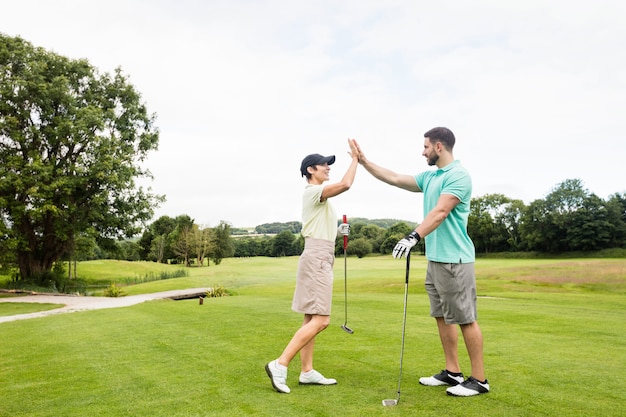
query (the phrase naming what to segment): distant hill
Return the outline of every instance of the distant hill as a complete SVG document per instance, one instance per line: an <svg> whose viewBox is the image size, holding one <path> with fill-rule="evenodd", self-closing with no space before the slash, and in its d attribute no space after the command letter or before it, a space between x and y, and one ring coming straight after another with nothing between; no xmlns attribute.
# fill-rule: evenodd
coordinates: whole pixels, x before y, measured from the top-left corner
<svg viewBox="0 0 626 417"><path fill-rule="evenodd" d="M351 224L362 223L369 224L373 224L380 227L387 229L396 224L402 222L407 224L410 226L417 226L417 222L407 221L408 220L390 219L371 219L356 217L348 218L348 222Z"/></svg>

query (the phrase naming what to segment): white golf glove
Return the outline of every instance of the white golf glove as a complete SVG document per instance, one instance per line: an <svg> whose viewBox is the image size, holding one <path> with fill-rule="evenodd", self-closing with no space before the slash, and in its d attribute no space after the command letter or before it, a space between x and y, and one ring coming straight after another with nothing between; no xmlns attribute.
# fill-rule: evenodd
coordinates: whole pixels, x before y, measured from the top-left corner
<svg viewBox="0 0 626 417"><path fill-rule="evenodd" d="M407 256L410 251L421 239L419 235L415 230L408 235L404 238L399 241L394 248L392 253L394 258L400 258L403 256Z"/></svg>
<svg viewBox="0 0 626 417"><path fill-rule="evenodd" d="M338 228L338 232L344 236L348 236L350 233L350 225L347 223L341 223Z"/></svg>

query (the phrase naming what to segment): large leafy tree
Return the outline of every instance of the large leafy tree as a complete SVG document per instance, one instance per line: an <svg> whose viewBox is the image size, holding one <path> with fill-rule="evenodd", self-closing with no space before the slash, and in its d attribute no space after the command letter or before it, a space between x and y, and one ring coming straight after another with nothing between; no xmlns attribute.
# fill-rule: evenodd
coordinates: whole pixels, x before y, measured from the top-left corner
<svg viewBox="0 0 626 417"><path fill-rule="evenodd" d="M137 234L143 222L152 217L153 208L163 199L136 185L136 179L151 176L141 165L149 151L157 149L159 132L154 125L155 116L148 114L139 94L118 67L113 74L101 74L85 60L73 60L32 45L18 37L10 37L0 34L0 213L2 237L0 251L16 262L22 279L36 278L49 272L56 261L73 250L75 239L84 234L110 239Z"/></svg>
<svg viewBox="0 0 626 417"><path fill-rule="evenodd" d="M584 250L596 250L608 248L620 244L613 239L617 232L622 226L618 220L618 205L606 203L583 187L582 181L578 179L568 179L557 185L545 199L532 202L522 218L522 224L520 228L522 239L527 245L528 249L551 253Z"/></svg>
<svg viewBox="0 0 626 417"><path fill-rule="evenodd" d="M473 198L471 202L471 209L468 222L468 232L476 247L476 252L483 253L498 252L512 250L516 250L519 244L519 222L525 206L521 200L512 200L502 194L486 194L484 196Z"/></svg>
<svg viewBox="0 0 626 417"><path fill-rule="evenodd" d="M193 247L197 262L199 266L204 266L204 259L214 251L213 245L214 245L212 236L213 232L212 229L208 228L200 229L198 225L194 225L194 247ZM207 260L207 266L209 263L207 258Z"/></svg>
<svg viewBox="0 0 626 417"><path fill-rule="evenodd" d="M608 212L609 220L615 226L615 230L613 234L612 239L608 247L626 247L626 193L616 193L611 195L606 203L606 207Z"/></svg>
<svg viewBox="0 0 626 417"><path fill-rule="evenodd" d="M175 257L179 260L183 262L185 266L190 266L190 259L193 254L194 246L194 233L193 229L194 225L194 221L189 215L184 214L178 216L174 219L176 226L174 230L169 235L169 239L171 243L171 249Z"/></svg>
<svg viewBox="0 0 626 417"><path fill-rule="evenodd" d="M475 245L477 252L495 252L505 238L504 234L500 226L494 219L502 212L502 207L510 201L503 194L488 194L484 196L472 199L470 213L468 221L468 232Z"/></svg>
<svg viewBox="0 0 626 417"><path fill-rule="evenodd" d="M139 241L141 248L141 253L142 259L149 260L153 260L166 263L170 259L174 258L175 256L171 248L172 234L176 229L177 225L176 219L166 216L161 216L145 229Z"/></svg>
<svg viewBox="0 0 626 417"><path fill-rule="evenodd" d="M235 250L230 231L232 226L226 221L220 221L220 224L213 229L212 238L212 246L211 244L212 251L209 256L212 261L217 265L221 264L222 259L233 256Z"/></svg>
<svg viewBox="0 0 626 417"><path fill-rule="evenodd" d="M295 255L294 247L294 243L296 239L295 235L291 231L287 230L284 230L275 236L272 242L271 249L271 256L276 257L288 256Z"/></svg>

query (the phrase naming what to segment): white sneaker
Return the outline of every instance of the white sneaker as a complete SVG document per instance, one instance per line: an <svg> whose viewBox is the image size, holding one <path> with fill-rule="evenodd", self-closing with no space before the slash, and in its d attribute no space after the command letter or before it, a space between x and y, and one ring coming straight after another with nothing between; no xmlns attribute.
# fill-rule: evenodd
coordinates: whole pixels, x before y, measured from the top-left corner
<svg viewBox="0 0 626 417"><path fill-rule="evenodd" d="M271 381L272 385L277 392L282 393L290 393L290 389L286 384L287 374L287 370L281 370L277 365L277 359L266 364L265 369Z"/></svg>
<svg viewBox="0 0 626 417"><path fill-rule="evenodd" d="M462 374L458 376L451 375L447 370L443 370L438 374L434 375L430 377L423 377L419 378L419 383L426 386L445 386L443 385L455 386L463 382L464 378Z"/></svg>
<svg viewBox="0 0 626 417"><path fill-rule="evenodd" d="M336 379L326 378L316 370L312 370L306 373L301 373L299 379L299 385L332 385L337 384Z"/></svg>
<svg viewBox="0 0 626 417"><path fill-rule="evenodd" d="M491 390L487 379L483 384L471 376L462 383L455 386L451 387L446 390L448 395L465 397L477 395L487 393Z"/></svg>

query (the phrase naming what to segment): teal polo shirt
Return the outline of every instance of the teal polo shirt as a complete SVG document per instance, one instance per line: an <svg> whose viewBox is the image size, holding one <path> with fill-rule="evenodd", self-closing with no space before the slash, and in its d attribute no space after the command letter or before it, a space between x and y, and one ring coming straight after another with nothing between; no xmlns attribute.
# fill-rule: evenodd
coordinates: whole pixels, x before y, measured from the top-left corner
<svg viewBox="0 0 626 417"><path fill-rule="evenodd" d="M449 194L458 198L460 202L449 214L442 224L425 237L426 257L429 261L448 263L469 263L475 261L475 247L467 232L468 216L469 218L472 187L471 178L467 170L461 166L460 161L456 160L446 166L436 170L426 171L416 175L415 179L418 186L424 193L424 215L428 213L436 206L440 196L444 194Z"/></svg>

